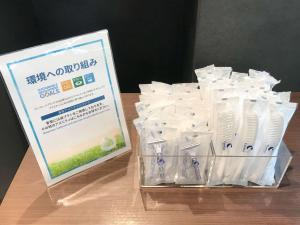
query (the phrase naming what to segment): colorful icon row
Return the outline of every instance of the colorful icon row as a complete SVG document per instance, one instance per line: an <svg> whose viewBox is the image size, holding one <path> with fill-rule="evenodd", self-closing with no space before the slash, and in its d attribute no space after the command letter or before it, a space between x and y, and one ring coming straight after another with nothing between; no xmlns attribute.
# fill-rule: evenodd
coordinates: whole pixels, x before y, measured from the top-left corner
<svg viewBox="0 0 300 225"><path fill-rule="evenodd" d="M63 91L67 91L73 89L73 85L75 89L76 88L85 85L83 84L87 84L95 82L95 78L93 73L88 73L90 74L84 74L86 75L76 77L69 80L66 80L61 82L61 86Z"/></svg>

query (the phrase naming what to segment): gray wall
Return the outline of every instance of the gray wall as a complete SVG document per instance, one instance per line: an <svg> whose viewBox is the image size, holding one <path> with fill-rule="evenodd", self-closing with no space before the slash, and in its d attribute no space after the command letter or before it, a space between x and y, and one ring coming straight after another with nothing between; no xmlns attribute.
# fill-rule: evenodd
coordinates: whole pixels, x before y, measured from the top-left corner
<svg viewBox="0 0 300 225"><path fill-rule="evenodd" d="M0 77L0 158L0 202L4 195L25 153L28 146L21 127L15 114L4 85ZM38 32L35 25L35 21L30 7L25 0L24 1L18 0L2 0L0 8L0 27L1 31L0 40L0 54L31 46L39 43L38 36Z"/></svg>
<svg viewBox="0 0 300 225"><path fill-rule="evenodd" d="M300 0L294 0L199 0L198 9L198 16L196 32L195 52L194 63L196 68L205 66L213 63L218 66L232 66L236 71L243 72L247 72L250 67L259 70L266 70L282 81L275 90L285 90L300 91Z"/></svg>

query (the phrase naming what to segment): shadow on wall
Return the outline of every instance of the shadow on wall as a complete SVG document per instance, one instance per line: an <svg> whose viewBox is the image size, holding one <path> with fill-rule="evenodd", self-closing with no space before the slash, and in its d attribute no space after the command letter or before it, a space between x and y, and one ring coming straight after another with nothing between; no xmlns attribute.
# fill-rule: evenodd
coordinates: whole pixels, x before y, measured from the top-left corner
<svg viewBox="0 0 300 225"><path fill-rule="evenodd" d="M39 0L34 0L33 3L34 10L40 34L43 42L48 42L102 29L108 29L110 36L115 63L120 86L122 92L138 92L138 83L147 83L153 80L163 81L168 83L181 82L190 78L192 71L192 48L197 10L197 0L188 1L182 0L166 0L162 1L158 0L149 1L131 0L126 1L116 0L107 1L87 0L83 2L78 0L72 1L72 4L66 0L57 1Z"/></svg>

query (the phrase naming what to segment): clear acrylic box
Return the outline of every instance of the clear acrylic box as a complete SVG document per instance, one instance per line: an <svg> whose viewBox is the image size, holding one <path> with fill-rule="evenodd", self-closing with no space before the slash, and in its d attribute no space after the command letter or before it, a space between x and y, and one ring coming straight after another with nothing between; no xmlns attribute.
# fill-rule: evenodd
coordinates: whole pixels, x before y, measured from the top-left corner
<svg viewBox="0 0 300 225"><path fill-rule="evenodd" d="M196 188L235 187L258 188L278 188L292 159L292 155L284 142L281 143L277 156L224 156L216 154L212 144L206 154L192 156L197 160L196 166L192 164L196 160L182 155L171 155L163 156L163 163L176 165L176 162L185 162L185 170L190 171L185 175L181 167L174 170L176 174L167 172L175 168L171 166L159 167L160 156L153 154L148 155L143 153L143 144L140 142L138 154L139 174L140 188L176 187L183 188L192 187ZM190 179L185 177L193 177ZM156 168L152 165L157 165ZM265 174L266 170L268 175Z"/></svg>
<svg viewBox="0 0 300 225"><path fill-rule="evenodd" d="M212 166L212 164L214 161L214 155L212 146L207 150L206 154L198 154L193 156L181 155L174 155L162 156L165 163L165 167L160 169L159 164L159 160L161 160L158 155L153 155L139 154L138 158L139 164L139 170L140 186L143 187L197 187L206 186ZM175 166L180 164L177 162L180 162L181 167ZM171 166L166 165L171 163Z"/></svg>
<svg viewBox="0 0 300 225"><path fill-rule="evenodd" d="M213 164L210 172L208 181L206 186L213 187L232 187L234 186L264 188L278 188L292 159L292 156L285 143L283 141L279 148L277 156L268 156L264 155L252 156L239 155L231 156L224 156L215 154Z"/></svg>

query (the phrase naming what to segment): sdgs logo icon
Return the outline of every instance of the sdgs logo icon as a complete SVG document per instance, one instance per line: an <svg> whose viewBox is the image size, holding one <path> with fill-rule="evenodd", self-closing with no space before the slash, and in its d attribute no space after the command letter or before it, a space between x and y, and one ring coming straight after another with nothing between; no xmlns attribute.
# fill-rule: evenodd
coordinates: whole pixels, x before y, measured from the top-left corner
<svg viewBox="0 0 300 225"><path fill-rule="evenodd" d="M40 98L43 98L55 95L56 94L60 93L60 92L59 88L57 84L52 84L54 85L51 85L38 89L38 91Z"/></svg>

